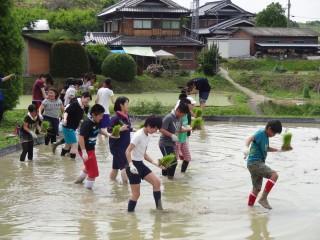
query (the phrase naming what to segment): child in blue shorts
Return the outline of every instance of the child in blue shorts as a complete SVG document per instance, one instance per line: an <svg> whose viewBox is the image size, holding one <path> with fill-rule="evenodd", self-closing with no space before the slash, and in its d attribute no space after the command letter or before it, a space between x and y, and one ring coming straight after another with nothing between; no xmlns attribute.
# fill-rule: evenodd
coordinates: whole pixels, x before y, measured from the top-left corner
<svg viewBox="0 0 320 240"><path fill-rule="evenodd" d="M126 150L126 155L129 165L126 170L129 180L132 193L128 203L128 212L133 212L135 208L138 199L140 195L140 187L141 179L143 179L150 183L153 187L153 194L156 206L157 209L162 210L161 196L160 185L160 180L143 162L144 159L153 164L159 167L159 161L151 159L149 155L146 152L148 144L150 139L150 135L156 132L161 128L162 124L162 119L159 117L151 116L145 120L143 128L139 130L134 134L129 146Z"/></svg>
<svg viewBox="0 0 320 240"><path fill-rule="evenodd" d="M249 196L248 201L248 206L253 206L258 194L261 190L263 181L263 177L268 179L265 186L263 193L258 202L265 208L272 209L267 199L269 193L278 179L278 175L277 172L266 165L265 162L267 156L267 152L276 152L281 151L275 148L269 147L269 138L273 137L277 134L280 134L282 131L282 125L280 121L276 120L273 120L268 122L265 128L259 130L252 136L247 139L246 144L247 149L244 152L246 158L247 156L247 167L250 173L253 187L252 191ZM250 145L250 150L248 149Z"/></svg>

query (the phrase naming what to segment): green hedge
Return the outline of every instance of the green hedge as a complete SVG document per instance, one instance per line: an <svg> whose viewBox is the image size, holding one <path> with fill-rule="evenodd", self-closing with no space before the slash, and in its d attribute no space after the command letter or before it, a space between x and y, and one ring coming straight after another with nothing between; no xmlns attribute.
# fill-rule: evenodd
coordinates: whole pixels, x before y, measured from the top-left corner
<svg viewBox="0 0 320 240"><path fill-rule="evenodd" d="M0 1L0 67L0 72L4 75L15 73L19 76L22 72L22 63L23 41L21 34L21 30L17 24L16 19L13 15L13 8L12 1ZM8 110L14 108L18 102L18 98L22 91L22 77L17 77L16 79L12 79L1 84L1 88L5 98L4 105L4 110Z"/></svg>
<svg viewBox="0 0 320 240"><path fill-rule="evenodd" d="M73 41L61 41L56 43L52 46L51 53L51 59L50 64L51 74L56 77L80 77L89 70L89 62L88 57L84 48L81 44Z"/></svg>
<svg viewBox="0 0 320 240"><path fill-rule="evenodd" d="M120 81L128 82L129 81L133 81L137 73L137 67L136 63L132 57L130 55L126 54L110 54L104 61L102 65L102 74L107 77L110 77L115 80Z"/></svg>
<svg viewBox="0 0 320 240"><path fill-rule="evenodd" d="M101 70L102 64L104 60L110 53L110 51L106 46L99 44L95 45L88 45L85 47L87 52L90 64L91 71L92 71L97 74L101 74Z"/></svg>

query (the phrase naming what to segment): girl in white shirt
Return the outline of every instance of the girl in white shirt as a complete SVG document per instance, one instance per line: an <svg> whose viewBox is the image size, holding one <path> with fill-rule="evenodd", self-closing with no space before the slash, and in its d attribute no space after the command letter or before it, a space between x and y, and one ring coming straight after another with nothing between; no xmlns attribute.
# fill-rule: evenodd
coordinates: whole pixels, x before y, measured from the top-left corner
<svg viewBox="0 0 320 240"><path fill-rule="evenodd" d="M130 144L126 151L126 155L129 166L126 170L129 180L132 193L128 203L128 212L133 212L135 208L138 199L140 195L140 187L141 179L143 179L150 183L153 187L153 193L155 201L156 207L158 210L162 210L161 196L160 185L161 185L160 180L143 162L144 159L153 164L159 167L159 161L151 159L146 152L149 140L149 135L155 133L161 128L162 124L162 119L159 117L151 116L146 119L143 128L139 130L134 134Z"/></svg>
<svg viewBox="0 0 320 240"><path fill-rule="evenodd" d="M105 110L103 118L100 124L100 128L106 128L110 126L110 117L109 106L110 100L113 104L115 103L114 94L112 90L111 89L111 80L110 78L106 78L108 79L104 80L102 87L99 89L97 93L96 104L99 104L103 106Z"/></svg>

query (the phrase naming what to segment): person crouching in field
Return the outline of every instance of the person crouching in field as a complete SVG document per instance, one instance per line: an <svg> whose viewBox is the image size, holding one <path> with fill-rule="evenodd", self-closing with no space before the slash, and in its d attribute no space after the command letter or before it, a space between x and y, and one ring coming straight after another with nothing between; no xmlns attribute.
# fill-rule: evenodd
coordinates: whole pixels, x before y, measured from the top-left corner
<svg viewBox="0 0 320 240"><path fill-rule="evenodd" d="M245 158L247 157L247 167L250 173L253 187L252 191L249 196L248 201L248 206L253 206L258 195L261 189L264 177L268 179L265 186L263 193L258 202L266 209L272 209L267 199L269 193L275 184L278 178L277 172L266 165L265 162L267 156L267 152L276 152L281 151L275 148L269 147L269 138L273 137L277 134L280 134L282 131L282 125L280 121L276 120L272 120L267 123L265 129L261 129L257 131L254 135L248 138L246 142L246 147L251 149L244 150Z"/></svg>
<svg viewBox="0 0 320 240"><path fill-rule="evenodd" d="M140 195L140 187L141 179L143 179L150 183L153 187L153 194L156 206L157 209L162 210L160 185L160 180L143 162L144 159L153 164L159 167L159 160L153 160L146 152L148 144L150 140L150 135L156 132L161 128L162 124L162 120L160 117L150 116L145 120L144 127L137 131L133 136L129 146L126 150L126 155L129 165L126 170L129 179L131 190L131 196L128 203L128 212L133 212Z"/></svg>
<svg viewBox="0 0 320 240"><path fill-rule="evenodd" d="M127 184L128 180L126 172L127 160L125 152L130 143L130 134L133 130L131 127L131 122L128 114L129 108L129 98L121 96L117 98L114 105L115 116L111 117L111 123L108 129L109 132L112 132L113 127L117 125L121 125L120 132L120 138L117 139L109 138L109 143L110 151L113 156L113 160L112 169L110 173L110 179L115 181L117 176L119 169L121 174L122 183Z"/></svg>
<svg viewBox="0 0 320 240"><path fill-rule="evenodd" d="M98 167L95 151L96 140L99 133L108 137L112 136L106 130L100 129L100 123L103 117L105 110L102 105L96 104L91 108L90 117L81 124L79 138L79 154L82 158L84 163L84 168L77 180L76 179L75 183L82 183L86 178L85 184L86 189L92 189L95 181L95 178L99 176L99 172Z"/></svg>
<svg viewBox="0 0 320 240"><path fill-rule="evenodd" d="M20 161L25 161L25 158L28 153L28 160L33 160L33 151L34 141L37 137L36 132L40 131L40 121L38 117L37 110L35 105L32 104L28 106L28 113L26 117L24 118L24 122L22 127L20 131L20 139L22 147L22 152L20 156Z"/></svg>
<svg viewBox="0 0 320 240"><path fill-rule="evenodd" d="M59 133L59 120L60 116L64 111L64 107L62 102L59 98L59 94L57 90L51 87L48 91L48 97L44 100L42 102L39 108L39 117L41 121L44 120L49 122L50 123L50 127L47 132L45 136L45 145L49 145L50 140L52 144L56 142L56 138ZM43 111L43 116L42 114Z"/></svg>
<svg viewBox="0 0 320 240"><path fill-rule="evenodd" d="M175 154L175 145L178 140L179 140L176 134L180 132L182 125L181 119L185 114L189 113L189 108L187 104L183 103L179 103L179 104L176 109L175 109L170 113L165 116L162 123L162 127L160 130L161 134L159 142L159 146L163 156L164 156L168 155L172 153ZM162 170L162 175L164 176L168 176L169 179L173 179L175 172L177 164L177 160L176 163L170 167L164 170Z"/></svg>

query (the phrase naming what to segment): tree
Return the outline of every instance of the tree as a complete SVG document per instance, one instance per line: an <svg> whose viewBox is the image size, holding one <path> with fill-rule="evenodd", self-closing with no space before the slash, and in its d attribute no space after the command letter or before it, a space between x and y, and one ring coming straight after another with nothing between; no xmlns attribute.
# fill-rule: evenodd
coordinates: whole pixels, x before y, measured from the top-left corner
<svg viewBox="0 0 320 240"><path fill-rule="evenodd" d="M281 3L275 3L273 2L267 6L267 8L258 13L256 17L256 26L259 27L286 27L287 25L287 19L285 15L285 11L280 4Z"/></svg>
<svg viewBox="0 0 320 240"><path fill-rule="evenodd" d="M218 65L218 59L220 58L219 53L219 49L217 45L216 44L212 44L207 48L203 48L200 54L199 53L198 61L200 65L200 70L204 72L205 75L207 75L211 76L217 73L218 71L219 66Z"/></svg>
<svg viewBox="0 0 320 240"><path fill-rule="evenodd" d="M0 24L1 28L0 35L0 71L4 74L15 73L20 76L22 72L22 63L23 41L20 30L13 13L13 5L12 0L0 0ZM17 79L12 80L2 83L2 91L4 95L4 110L8 110L14 108L18 102L20 93L22 92L22 78L18 77Z"/></svg>
<svg viewBox="0 0 320 240"><path fill-rule="evenodd" d="M97 45L87 45L85 48L87 52L90 64L91 70L92 71L97 74L101 74L101 70L102 64L106 57L111 53L109 48L106 47L106 46L99 44L95 44Z"/></svg>

